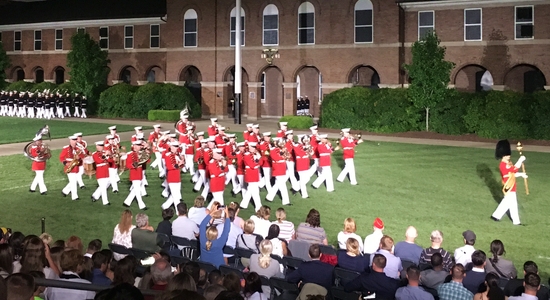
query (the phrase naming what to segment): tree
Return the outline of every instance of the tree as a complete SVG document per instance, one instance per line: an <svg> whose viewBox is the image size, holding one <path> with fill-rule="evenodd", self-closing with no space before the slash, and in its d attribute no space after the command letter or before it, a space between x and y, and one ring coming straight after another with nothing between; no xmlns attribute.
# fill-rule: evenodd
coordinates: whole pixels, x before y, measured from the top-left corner
<svg viewBox="0 0 550 300"><path fill-rule="evenodd" d="M422 39L414 43L412 47L412 60L411 64L404 65L405 70L407 71L411 79L411 83L409 86L409 97L415 107L425 109L426 115L426 131L429 131L429 114L430 108L437 107L438 103L445 99L448 89L448 85L450 81L450 74L455 64L444 59L446 50L445 47L440 46L440 41L435 33L429 33Z"/></svg>
<svg viewBox="0 0 550 300"><path fill-rule="evenodd" d="M89 110L94 111L97 102L102 88L106 86L107 78L109 71L108 64L110 63L107 51L102 50L97 42L92 39L88 33L80 32L71 37L72 48L67 57L67 65L70 69L69 73L71 81L76 90L82 92L88 99Z"/></svg>
<svg viewBox="0 0 550 300"><path fill-rule="evenodd" d="M7 54L5 50L1 41L0 42L0 88L4 87L6 84L5 80L6 78L6 74L5 72L7 68L11 65L10 59Z"/></svg>

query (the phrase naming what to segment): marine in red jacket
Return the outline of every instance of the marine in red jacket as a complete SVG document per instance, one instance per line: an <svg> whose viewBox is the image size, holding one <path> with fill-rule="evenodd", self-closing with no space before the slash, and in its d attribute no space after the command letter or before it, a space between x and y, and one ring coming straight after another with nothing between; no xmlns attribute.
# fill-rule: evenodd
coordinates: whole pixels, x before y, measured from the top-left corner
<svg viewBox="0 0 550 300"><path fill-rule="evenodd" d="M319 188L322 183L325 182L327 190L327 192L333 192L334 188L332 172L331 167L331 155L333 151L334 151L330 142L328 142L327 135L325 134L320 136L321 142L317 147L319 155L319 165L321 169L319 177L313 182L312 186L315 188Z"/></svg>
<svg viewBox="0 0 550 300"><path fill-rule="evenodd" d="M272 202L277 192L280 192L283 206L290 204L286 183L288 178L287 173L287 150L285 147L285 141L278 138L274 139L278 146L272 148L270 152L270 156L272 163L272 176L275 177L275 183L271 190L268 191L268 194L265 199Z"/></svg>
<svg viewBox="0 0 550 300"><path fill-rule="evenodd" d="M208 126L208 136L210 137L214 137L218 132L218 128L219 126L217 122L219 120L216 118L211 118L211 125Z"/></svg>
<svg viewBox="0 0 550 300"><path fill-rule="evenodd" d="M350 128L345 128L341 130L343 135L340 140L340 146L343 150L343 155L345 166L338 176L336 180L342 183L349 174L350 182L353 186L357 184L354 162L355 148L357 145L363 142L361 139L357 139L353 138L350 134Z"/></svg>
<svg viewBox="0 0 550 300"><path fill-rule="evenodd" d="M246 209L251 199L253 199L256 211L260 209L261 205L261 201L259 191L259 187L260 175L259 171L260 167L260 157L261 157L256 148L258 143L250 142L248 144L248 151L244 155L244 159L245 171L244 180L247 184L247 189L243 196L243 199L240 206Z"/></svg>
<svg viewBox="0 0 550 300"><path fill-rule="evenodd" d="M279 125L280 125L280 129L277 132L276 138L285 138L286 136L286 132L288 129L287 125L289 124L286 122L280 122Z"/></svg>
<svg viewBox="0 0 550 300"><path fill-rule="evenodd" d="M180 202L182 198L181 193L181 168L184 166L185 162L182 158L179 152L181 148L179 142L173 140L170 144L170 149L163 154L163 158L166 169L166 181L168 184L169 195L166 201L162 205L162 209L168 209L172 204L177 211L177 206Z"/></svg>
<svg viewBox="0 0 550 300"><path fill-rule="evenodd" d="M208 166L210 179L210 183L209 187L213 197L212 203L218 201L222 205L224 205L223 193L225 189L226 183L226 173L228 169L227 164L227 160L223 158L222 153L222 149L213 149L213 157Z"/></svg>
<svg viewBox="0 0 550 300"><path fill-rule="evenodd" d="M108 200L107 191L109 184L109 170L110 164L114 162L112 155L108 155L105 151L103 142L96 142L96 151L92 155L96 168L96 172L95 174L98 185L97 189L94 192L91 197L93 202L94 202L102 198L103 205L110 205Z"/></svg>
<svg viewBox="0 0 550 300"><path fill-rule="evenodd" d="M139 151L143 149L142 141L137 141L133 143L133 147L132 151L127 154L126 167L129 171L129 178L132 183L129 194L125 200L123 205L129 208L134 199L136 199L138 203L138 207L143 210L146 210L147 208L141 197L141 185L143 177L143 168L142 164L139 164L140 160L139 155Z"/></svg>
<svg viewBox="0 0 550 300"><path fill-rule="evenodd" d="M47 191L47 188L44 181L44 174L46 167L46 160L50 158L51 154L46 154L46 149L42 143L42 139L40 134L33 139L34 142L30 150L31 157L33 158L32 169L35 173L35 177L30 187L29 192L35 192L37 185L40 191L41 195L45 195Z"/></svg>
<svg viewBox="0 0 550 300"><path fill-rule="evenodd" d="M60 154L59 159L64 165L64 170L67 175L69 181L62 191L62 195L66 196L70 193L73 200L78 200L77 187L77 175L79 170L78 166L82 164L80 157L80 153L82 153L82 149L77 148L77 136L71 136L69 145L63 147ZM73 165L75 160L79 161L75 164L77 165ZM72 165L74 166L70 171L69 168Z"/></svg>

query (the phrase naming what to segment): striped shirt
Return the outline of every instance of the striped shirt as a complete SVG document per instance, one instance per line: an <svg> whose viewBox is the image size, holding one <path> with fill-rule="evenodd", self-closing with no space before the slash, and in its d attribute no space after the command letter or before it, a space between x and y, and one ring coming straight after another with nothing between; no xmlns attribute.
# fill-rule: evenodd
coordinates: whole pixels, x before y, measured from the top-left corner
<svg viewBox="0 0 550 300"><path fill-rule="evenodd" d="M440 253L443 259L443 267L446 271L450 271L453 265L453 261L450 255L447 251L442 248L439 248L435 249L431 247L424 249L420 257L420 264L431 264L431 259L432 255L436 253Z"/></svg>
<svg viewBox="0 0 550 300"><path fill-rule="evenodd" d="M326 238L325 230L321 227L313 227L307 223L301 223L298 227L296 231L296 239L299 240L308 242L312 244L323 244L323 242Z"/></svg>
<svg viewBox="0 0 550 300"><path fill-rule="evenodd" d="M271 223L274 224L278 225L280 232L278 238L282 240L284 240L288 242L293 239L294 233L295 235L295 227L293 223L289 221L284 220L280 221L275 221Z"/></svg>

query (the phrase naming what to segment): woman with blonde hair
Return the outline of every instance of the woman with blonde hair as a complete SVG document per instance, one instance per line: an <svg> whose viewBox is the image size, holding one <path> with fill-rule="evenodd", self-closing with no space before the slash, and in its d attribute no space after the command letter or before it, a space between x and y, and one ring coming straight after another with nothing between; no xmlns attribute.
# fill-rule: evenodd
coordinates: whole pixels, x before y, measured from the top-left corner
<svg viewBox="0 0 550 300"><path fill-rule="evenodd" d="M271 212L271 208L266 205L264 205L260 207L260 208L256 213L256 215L251 216L250 219L254 221L255 225L255 228L254 233L259 235L263 238L264 238L268 235L269 227L271 226L271 222L269 220Z"/></svg>
<svg viewBox="0 0 550 300"><path fill-rule="evenodd" d="M370 262L368 256L363 256L360 250L360 244L358 240L351 237L346 240L346 250L338 250L338 266L342 268L362 273L363 272L368 272Z"/></svg>
<svg viewBox="0 0 550 300"><path fill-rule="evenodd" d="M122 214L119 223L115 226L113 236L112 243L124 246L128 248L132 247L131 231L137 226L132 225L132 213L129 209L125 209ZM126 256L118 253L113 253L114 260L120 260Z"/></svg>
<svg viewBox="0 0 550 300"><path fill-rule="evenodd" d="M218 208L213 206L213 212L209 215L207 215L201 223L199 228L200 240L200 248L201 252L200 259L202 261L211 263L217 267L226 264L223 255L223 248L227 241L230 228L230 218L225 218L222 234L218 237L218 231L216 227L212 225L215 219L214 218L219 216ZM227 207L225 207L225 215L228 215ZM208 224L210 227L206 228Z"/></svg>
<svg viewBox="0 0 550 300"><path fill-rule="evenodd" d="M359 242L360 248L360 252L363 252L363 249L362 238L354 232L356 232L356 223L354 219L352 218L346 218L344 221L344 226L343 230L339 232L337 238L339 246L339 248L343 250L347 249L346 244L348 238L354 238Z"/></svg>
<svg viewBox="0 0 550 300"><path fill-rule="evenodd" d="M260 242L260 254L252 254L250 258L250 267L249 265L250 272L255 272L260 275L265 276L269 278L273 276L282 278L281 267L278 261L270 257L273 250L273 246L270 240L265 239Z"/></svg>
<svg viewBox="0 0 550 300"><path fill-rule="evenodd" d="M277 220L271 223L278 225L279 229L279 234L278 238L282 240L284 240L288 243L290 240L295 239L295 227L293 223L289 221L286 220L286 211L282 208L278 208L276 212L276 216Z"/></svg>

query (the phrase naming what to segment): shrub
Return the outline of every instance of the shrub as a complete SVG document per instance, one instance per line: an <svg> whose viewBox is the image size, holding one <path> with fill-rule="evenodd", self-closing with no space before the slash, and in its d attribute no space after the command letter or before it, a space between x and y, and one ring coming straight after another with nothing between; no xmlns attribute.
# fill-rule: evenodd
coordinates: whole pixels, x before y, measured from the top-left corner
<svg viewBox="0 0 550 300"><path fill-rule="evenodd" d="M465 123L464 118L468 110L469 104L473 101L483 101L484 93L468 93L460 92L454 89L449 89L448 94L445 101L440 102L439 106L431 110L430 119L430 127L432 131L444 134L457 135L468 133L470 133Z"/></svg>
<svg viewBox="0 0 550 300"><path fill-rule="evenodd" d="M69 93L73 94L73 93L77 92L72 82L65 82L57 86L56 90L57 90L63 93Z"/></svg>
<svg viewBox="0 0 550 300"><path fill-rule="evenodd" d="M36 84L29 90L36 92L43 92L44 90L48 90L52 93L57 89L57 85L53 83L44 81L44 82L37 84Z"/></svg>
<svg viewBox="0 0 550 300"><path fill-rule="evenodd" d="M148 120L151 121L176 121L180 120L180 110L150 110L148 113Z"/></svg>
<svg viewBox="0 0 550 300"><path fill-rule="evenodd" d="M185 87L172 84L162 84L162 97L163 101L162 105L159 109L167 110L174 109L179 111L183 110L187 103L190 113L190 119L200 118L202 114L200 104L198 104L189 89ZM178 117L179 120L179 114Z"/></svg>
<svg viewBox="0 0 550 300"><path fill-rule="evenodd" d="M30 82L22 81L17 81L12 83L7 87L7 91L19 91L17 92L26 91L30 91L35 84Z"/></svg>
<svg viewBox="0 0 550 300"><path fill-rule="evenodd" d="M282 116L284 117L280 118L279 122L288 122L288 128L293 129L309 129L312 125L313 127L313 120L311 117L307 116Z"/></svg>
<svg viewBox="0 0 550 300"><path fill-rule="evenodd" d="M99 116L107 118L121 117L124 118L131 118L133 117L128 109L133 106L132 100L134 95L138 88L134 86L125 83L121 83L113 86L101 93L99 103Z"/></svg>
<svg viewBox="0 0 550 300"><path fill-rule="evenodd" d="M530 138L550 140L550 91L543 91L534 93L528 96L526 94L526 101L529 101L530 104L529 109L529 128Z"/></svg>

